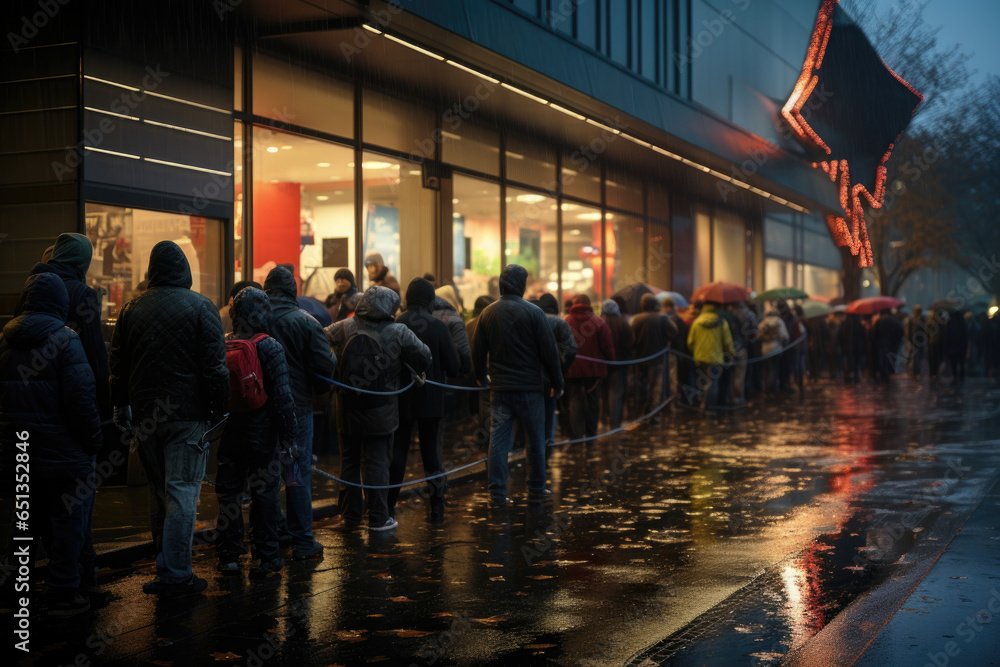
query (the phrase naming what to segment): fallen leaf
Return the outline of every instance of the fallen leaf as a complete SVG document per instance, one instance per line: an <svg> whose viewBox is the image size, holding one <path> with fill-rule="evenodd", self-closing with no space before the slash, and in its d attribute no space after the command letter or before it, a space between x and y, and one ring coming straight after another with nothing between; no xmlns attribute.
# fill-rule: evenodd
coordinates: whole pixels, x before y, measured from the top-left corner
<svg viewBox="0 0 1000 667"><path fill-rule="evenodd" d="M539 580L549 579L554 578L554 575L530 575L526 578L532 579Z"/></svg>
<svg viewBox="0 0 1000 667"><path fill-rule="evenodd" d="M431 618L439 618L452 617L453 615L452 613L448 612L439 612L431 615Z"/></svg>
<svg viewBox="0 0 1000 667"><path fill-rule="evenodd" d="M225 661L234 662L239 660L243 657L230 651L225 652L227 653L215 652L211 654L215 661Z"/></svg>
<svg viewBox="0 0 1000 667"><path fill-rule="evenodd" d="M545 649L552 648L556 646L555 644L531 644L524 647L526 649Z"/></svg>
<svg viewBox="0 0 1000 667"><path fill-rule="evenodd" d="M387 598L391 601L396 602L407 602L411 601L408 597L404 596L393 596L395 597L391 597Z"/></svg>
<svg viewBox="0 0 1000 667"><path fill-rule="evenodd" d="M484 566L489 567L503 567L503 564L495 563L483 563Z"/></svg>
<svg viewBox="0 0 1000 667"><path fill-rule="evenodd" d="M493 624L508 620L506 618L498 616L491 616L491 617L479 619L472 619L476 622L487 624Z"/></svg>
<svg viewBox="0 0 1000 667"><path fill-rule="evenodd" d="M374 656L370 657L366 657L365 660L367 662L381 662L387 660L388 660L387 656Z"/></svg>
<svg viewBox="0 0 1000 667"><path fill-rule="evenodd" d="M505 579L501 574L500 576L492 577L489 578L490 581L505 581Z"/></svg>
<svg viewBox="0 0 1000 667"><path fill-rule="evenodd" d="M382 614L370 614L366 616L370 618L379 618L385 616Z"/></svg>
<svg viewBox="0 0 1000 667"><path fill-rule="evenodd" d="M528 596L528 593L520 591L519 591L514 594L517 596Z"/></svg>
<svg viewBox="0 0 1000 667"><path fill-rule="evenodd" d="M340 641L355 642L363 641L368 638L361 636L368 631L361 629L363 630L344 630L336 631L335 633Z"/></svg>
<svg viewBox="0 0 1000 667"><path fill-rule="evenodd" d="M433 634L433 631L422 631L410 629L405 629L397 632L397 636L401 638L414 638L427 636Z"/></svg>
<svg viewBox="0 0 1000 667"><path fill-rule="evenodd" d="M380 572L372 576L375 578L380 578L378 579L386 578L390 578L391 574L388 572Z"/></svg>
<svg viewBox="0 0 1000 667"><path fill-rule="evenodd" d="M207 597L216 597L230 595L233 593L231 591L219 590L214 591L206 591L202 594Z"/></svg>

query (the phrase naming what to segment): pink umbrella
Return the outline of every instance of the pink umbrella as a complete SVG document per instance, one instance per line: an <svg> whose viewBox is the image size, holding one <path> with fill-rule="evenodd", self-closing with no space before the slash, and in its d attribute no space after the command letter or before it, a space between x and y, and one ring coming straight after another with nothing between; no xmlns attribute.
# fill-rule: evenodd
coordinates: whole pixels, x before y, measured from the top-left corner
<svg viewBox="0 0 1000 667"><path fill-rule="evenodd" d="M894 297L883 295L880 296L868 297L852 301L847 307L847 313L852 314L874 314L881 311L899 307L905 303Z"/></svg>
<svg viewBox="0 0 1000 667"><path fill-rule="evenodd" d="M722 281L717 281L699 287L693 291L691 302L710 301L718 303L732 303L746 300L748 297L746 288L736 284Z"/></svg>

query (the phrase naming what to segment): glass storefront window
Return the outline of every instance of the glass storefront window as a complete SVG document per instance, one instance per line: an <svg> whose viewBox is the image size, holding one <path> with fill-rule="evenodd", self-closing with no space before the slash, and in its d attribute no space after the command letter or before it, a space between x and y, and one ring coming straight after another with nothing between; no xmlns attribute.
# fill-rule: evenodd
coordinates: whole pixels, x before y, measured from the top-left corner
<svg viewBox="0 0 1000 667"><path fill-rule="evenodd" d="M804 280L802 289L811 296L820 296L832 298L841 296L841 289L840 272L836 270L807 264L803 268Z"/></svg>
<svg viewBox="0 0 1000 667"><path fill-rule="evenodd" d="M423 187L421 164L374 153L365 153L362 164L364 192L363 213L364 244L363 256L367 258L376 253L381 255L390 273L396 277L404 294L410 280L427 272L436 273L436 248L438 229L436 212L437 192ZM359 280L359 288L370 285L371 281L366 271L363 281Z"/></svg>
<svg viewBox="0 0 1000 667"><path fill-rule="evenodd" d="M253 113L287 123L311 128L347 138L353 137L353 87L350 83L314 72L288 61L261 55L256 55L253 62Z"/></svg>
<svg viewBox="0 0 1000 667"><path fill-rule="evenodd" d="M363 133L365 142L430 159L436 159L437 142L434 113L428 108L367 89L363 93Z"/></svg>
<svg viewBox="0 0 1000 667"><path fill-rule="evenodd" d="M706 207L697 205L695 213L694 236L694 288L712 282L711 271L711 255L712 241L711 237L712 225L711 211Z"/></svg>
<svg viewBox="0 0 1000 667"><path fill-rule="evenodd" d="M558 248L556 199L539 193L515 188L508 188L506 198L507 213L506 230L506 264L519 264L527 269L529 276L525 298L536 297L548 291L559 297Z"/></svg>
<svg viewBox="0 0 1000 667"><path fill-rule="evenodd" d="M223 223L219 220L179 214L87 203L85 207L85 232L94 247L92 260L85 279L87 284L103 293L101 318L106 325L106 338L110 338L110 330L122 306L140 292L140 283L147 278L150 252L155 244L164 240L175 241L183 250L191 269L193 290L211 299L218 306L223 305Z"/></svg>
<svg viewBox="0 0 1000 667"><path fill-rule="evenodd" d="M555 166L556 156L555 151L544 142L529 137L521 136L509 133L506 140L506 176L509 181L514 181L544 190L550 194L554 194L556 190Z"/></svg>
<svg viewBox="0 0 1000 667"><path fill-rule="evenodd" d="M447 163L495 176L499 176L499 137L495 130L474 125L469 122L462 123L458 118L457 126L442 131L441 138L442 144L441 148L442 160Z"/></svg>
<svg viewBox="0 0 1000 667"><path fill-rule="evenodd" d="M673 285L672 266L672 236L670 224L665 221L650 219L649 224L649 233L647 250L646 267L648 271L648 283L662 289L672 289Z"/></svg>
<svg viewBox="0 0 1000 667"><path fill-rule="evenodd" d="M713 221L714 229L713 237L713 280L731 282L745 287L747 280L746 267L747 245L747 236L745 224L741 218L729 211L716 210Z"/></svg>
<svg viewBox="0 0 1000 667"><path fill-rule="evenodd" d="M291 263L294 267L300 294L324 300L334 289L334 274L340 268L355 268L354 181L353 150L347 147L257 126L254 130L254 187L253 266L252 279L262 284L270 270L279 264ZM241 181L236 193L241 192Z"/></svg>
<svg viewBox="0 0 1000 667"><path fill-rule="evenodd" d="M782 287L796 287L795 275L796 271L794 262L786 260L768 257L765 262L765 277L764 290Z"/></svg>
<svg viewBox="0 0 1000 667"><path fill-rule="evenodd" d="M603 295L601 282L602 270L601 216L600 209L572 203L563 203L563 227L562 248L563 252L562 297L567 300L578 294L587 294L594 305L598 306ZM614 215L607 222L612 223Z"/></svg>
<svg viewBox="0 0 1000 667"><path fill-rule="evenodd" d="M639 282L648 282L643 252L644 242L644 226L642 218L609 212L606 226L607 238L605 245L607 278L604 299L626 286Z"/></svg>
<svg viewBox="0 0 1000 667"><path fill-rule="evenodd" d="M467 307L471 307L476 297L484 294L499 299L498 276L501 270L500 229L500 184L456 173L453 180L452 246L453 258L452 278Z"/></svg>
<svg viewBox="0 0 1000 667"><path fill-rule="evenodd" d="M563 155L561 171L563 194L599 204L601 200L601 180L599 164L595 161L591 161L580 151L573 151Z"/></svg>
<svg viewBox="0 0 1000 667"><path fill-rule="evenodd" d="M643 204L642 183L640 179L624 172L608 167L606 175L606 202L609 207L618 208L642 215L643 211Z"/></svg>
<svg viewBox="0 0 1000 667"><path fill-rule="evenodd" d="M243 49L237 46L234 50L234 111L243 111Z"/></svg>
<svg viewBox="0 0 1000 667"><path fill-rule="evenodd" d="M233 213L234 227L234 282L242 281L244 258L243 229L244 219L243 160L243 123L236 121L234 125L234 158L232 171L234 183L234 209Z"/></svg>

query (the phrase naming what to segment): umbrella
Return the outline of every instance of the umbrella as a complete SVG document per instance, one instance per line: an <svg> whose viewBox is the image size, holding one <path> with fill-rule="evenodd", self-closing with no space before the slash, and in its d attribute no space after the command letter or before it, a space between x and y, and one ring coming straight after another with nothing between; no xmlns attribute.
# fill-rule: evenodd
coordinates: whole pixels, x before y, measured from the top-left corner
<svg viewBox="0 0 1000 667"><path fill-rule="evenodd" d="M669 298L673 300L676 307L679 308L684 308L688 307L689 303L685 297L676 292L671 291L667 291L656 294L657 300L662 304L663 301Z"/></svg>
<svg viewBox="0 0 1000 667"><path fill-rule="evenodd" d="M803 317L807 319L815 317L821 317L833 312L834 308L827 303L810 299L807 299L800 304L803 311Z"/></svg>
<svg viewBox="0 0 1000 667"><path fill-rule="evenodd" d="M964 300L960 298L950 299L948 298L935 300L930 309L936 311L945 310L950 311L955 310L959 310L959 306L964 305Z"/></svg>
<svg viewBox="0 0 1000 667"><path fill-rule="evenodd" d="M621 298L625 305L623 314L635 314L640 312L641 308L641 298L646 294L658 294L664 291L662 289L643 283L634 283L619 290L612 295L612 298Z"/></svg>
<svg viewBox="0 0 1000 667"><path fill-rule="evenodd" d="M847 306L847 312L851 314L874 314L881 311L898 307L904 304L904 302L894 297L883 295L864 298L853 301Z"/></svg>
<svg viewBox="0 0 1000 667"><path fill-rule="evenodd" d="M696 289L692 295L692 302L699 301L710 301L718 303L732 303L747 300L747 290L742 286L732 283L721 281L717 281L700 287Z"/></svg>
<svg viewBox="0 0 1000 667"><path fill-rule="evenodd" d="M296 296L296 298L299 308L305 311L320 323L321 326L328 326L333 323L332 317L324 305L318 300L312 297L304 296Z"/></svg>
<svg viewBox="0 0 1000 667"><path fill-rule="evenodd" d="M757 300L761 302L768 301L773 301L779 299L805 299L810 296L803 291L795 288L787 287L780 287L768 290L757 295Z"/></svg>

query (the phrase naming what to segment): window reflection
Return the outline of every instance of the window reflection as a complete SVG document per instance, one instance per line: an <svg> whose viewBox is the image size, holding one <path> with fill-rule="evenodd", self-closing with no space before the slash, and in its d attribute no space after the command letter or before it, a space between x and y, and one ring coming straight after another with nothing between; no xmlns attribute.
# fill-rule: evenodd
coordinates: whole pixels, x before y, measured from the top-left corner
<svg viewBox="0 0 1000 667"><path fill-rule="evenodd" d="M500 236L500 184L457 174L453 178L452 263L452 276L455 284L467 305L477 296L486 295L499 298L497 278L501 269Z"/></svg>
<svg viewBox="0 0 1000 667"><path fill-rule="evenodd" d="M555 293L558 288L558 249L556 200L540 193L509 187L506 198L507 212L505 253L507 264L519 264L527 269L529 276L525 298L537 297L546 292Z"/></svg>
<svg viewBox="0 0 1000 667"><path fill-rule="evenodd" d="M601 300L602 253L601 232L601 209L564 201L563 205L563 263L562 286L564 299L570 298L578 294L587 294L593 303Z"/></svg>

